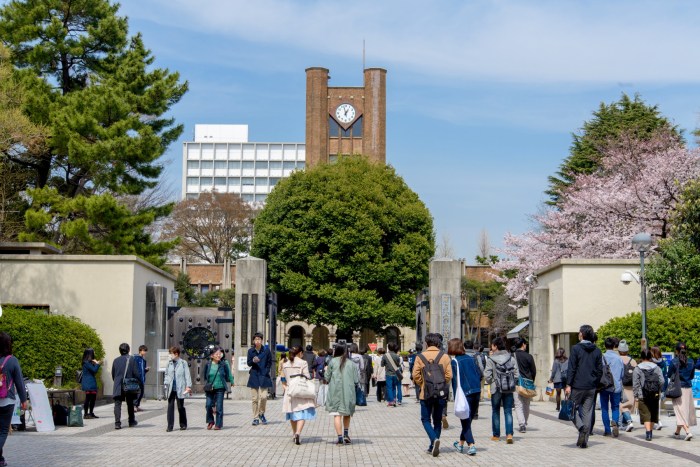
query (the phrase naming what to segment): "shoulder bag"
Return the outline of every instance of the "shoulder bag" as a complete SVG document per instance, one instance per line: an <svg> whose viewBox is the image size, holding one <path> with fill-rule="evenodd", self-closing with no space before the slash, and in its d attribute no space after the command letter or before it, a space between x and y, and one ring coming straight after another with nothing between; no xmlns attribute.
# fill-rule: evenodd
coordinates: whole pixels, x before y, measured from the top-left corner
<svg viewBox="0 0 700 467"><path fill-rule="evenodd" d="M682 396L682 391L680 377L680 365L675 365L675 372L673 378L669 383L667 389L665 393L666 398L672 399L676 399Z"/></svg>
<svg viewBox="0 0 700 467"><path fill-rule="evenodd" d="M518 382L516 386L516 392L521 396L527 398L534 398L537 394L536 387L533 380L520 376Z"/></svg>
<svg viewBox="0 0 700 467"><path fill-rule="evenodd" d="M207 381L204 386L203 390L206 392L213 392L213 381L208 381L209 374L208 376L207 374ZM215 374L214 379L215 380L217 376L218 376L221 369L222 364L224 364L223 360L218 364L216 376Z"/></svg>
<svg viewBox="0 0 700 467"><path fill-rule="evenodd" d="M124 376L122 383L122 393L125 395L137 395L140 391L140 383L139 379L132 377L126 377L129 372L129 366L131 362L131 357L129 357L126 364Z"/></svg>
<svg viewBox="0 0 700 467"><path fill-rule="evenodd" d="M391 356L391 354L386 354L385 356L390 364L390 365L394 371L399 382L401 382L403 378L403 375L401 370L397 369L397 367Z"/></svg>
<svg viewBox="0 0 700 467"><path fill-rule="evenodd" d="M287 385L288 383L287 392L290 397L304 399L316 399L317 395L315 386L313 382L300 372L299 374L290 375L287 379Z"/></svg>
<svg viewBox="0 0 700 467"><path fill-rule="evenodd" d="M456 367L456 389L454 397L454 413L459 419L464 420L468 419L470 415L470 409L465 395L460 382L460 372L459 363L457 359L455 359Z"/></svg>

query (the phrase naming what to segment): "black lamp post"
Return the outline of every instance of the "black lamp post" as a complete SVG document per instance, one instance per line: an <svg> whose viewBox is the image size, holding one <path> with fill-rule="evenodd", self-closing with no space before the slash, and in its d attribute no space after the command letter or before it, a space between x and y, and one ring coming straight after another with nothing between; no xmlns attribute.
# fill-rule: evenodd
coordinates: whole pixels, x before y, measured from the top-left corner
<svg viewBox="0 0 700 467"><path fill-rule="evenodd" d="M652 243L651 235L647 233L637 233L632 239L632 247L640 253L640 273L639 280L641 288L641 302L642 324L642 349L647 349L647 335L646 314L647 310L646 295L646 288L644 270L644 261L645 253L650 250Z"/></svg>

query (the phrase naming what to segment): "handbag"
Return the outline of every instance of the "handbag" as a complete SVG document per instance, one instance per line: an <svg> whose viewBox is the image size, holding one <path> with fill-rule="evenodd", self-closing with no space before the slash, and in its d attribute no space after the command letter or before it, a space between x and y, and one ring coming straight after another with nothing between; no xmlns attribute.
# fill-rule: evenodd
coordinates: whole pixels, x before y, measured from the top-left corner
<svg viewBox="0 0 700 467"><path fill-rule="evenodd" d="M678 398L682 396L682 391L680 377L680 368L678 364L675 368L676 368L673 379L669 383L665 394L666 398L673 399Z"/></svg>
<svg viewBox="0 0 700 467"><path fill-rule="evenodd" d="M390 354L385 355L385 357L389 362L394 371L399 382L401 382L403 378L403 376L402 371L398 369Z"/></svg>
<svg viewBox="0 0 700 467"><path fill-rule="evenodd" d="M300 373L301 374L291 375L288 379L288 386L287 391L290 397L304 399L316 399L317 394L313 382L304 375Z"/></svg>
<svg viewBox="0 0 700 467"><path fill-rule="evenodd" d="M84 427L83 418L83 405L75 405L71 407L68 415L67 426L72 427Z"/></svg>
<svg viewBox="0 0 700 467"><path fill-rule="evenodd" d="M359 406L367 406L367 402L366 397L364 393L359 384L355 384L356 400L356 405Z"/></svg>
<svg viewBox="0 0 700 467"><path fill-rule="evenodd" d="M533 380L525 378L520 375L518 382L516 386L516 392L521 396L527 398L534 398L537 394L536 387Z"/></svg>
<svg viewBox="0 0 700 467"><path fill-rule="evenodd" d="M459 419L464 420L468 419L470 416L470 409L465 395L460 383L460 375L459 364L457 360L455 360L456 364L456 389L454 397L454 413Z"/></svg>
<svg viewBox="0 0 700 467"><path fill-rule="evenodd" d="M122 391L123 395L134 395L140 393L140 383L139 379L132 377L125 377L128 373L129 367L131 361L131 357L129 357L126 366L123 380L122 381Z"/></svg>
<svg viewBox="0 0 700 467"><path fill-rule="evenodd" d="M567 421L574 421L575 415L575 409L574 402L567 398L561 401L561 405L558 417L560 420Z"/></svg>
<svg viewBox="0 0 700 467"><path fill-rule="evenodd" d="M319 390L316 399L316 406L325 406L326 402L328 389L328 385L324 384L319 385Z"/></svg>

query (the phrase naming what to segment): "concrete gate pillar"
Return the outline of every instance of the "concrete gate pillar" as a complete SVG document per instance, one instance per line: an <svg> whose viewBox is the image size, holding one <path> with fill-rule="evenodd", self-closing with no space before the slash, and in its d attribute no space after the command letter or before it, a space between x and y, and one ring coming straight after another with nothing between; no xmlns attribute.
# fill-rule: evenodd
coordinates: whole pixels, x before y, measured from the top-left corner
<svg viewBox="0 0 700 467"><path fill-rule="evenodd" d="M235 383L232 393L232 398L242 400L250 399L250 394L247 385L249 374L246 362L248 349L253 346L253 335L257 332L262 332L264 336L264 344L267 343L265 312L266 308L266 260L250 257L238 259L236 265L235 314L234 335L235 363L233 368Z"/></svg>
<svg viewBox="0 0 700 467"><path fill-rule="evenodd" d="M545 369L550 368L554 357L549 329L550 329L549 308L549 289L543 287L530 290L529 303L529 352L534 358L537 368ZM538 389L539 395L538 399L543 401L544 389L546 388L549 375L548 371L538 371L535 383Z"/></svg>
<svg viewBox="0 0 700 467"><path fill-rule="evenodd" d="M463 269L463 261L447 258L441 258L430 261L430 316L428 333L442 333L444 348L451 338L462 338L461 313L461 280Z"/></svg>

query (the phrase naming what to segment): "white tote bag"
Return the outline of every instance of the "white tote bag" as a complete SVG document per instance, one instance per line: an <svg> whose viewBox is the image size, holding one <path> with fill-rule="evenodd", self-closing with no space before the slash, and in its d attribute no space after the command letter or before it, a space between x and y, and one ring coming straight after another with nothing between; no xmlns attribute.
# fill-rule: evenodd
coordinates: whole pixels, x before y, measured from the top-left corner
<svg viewBox="0 0 700 467"><path fill-rule="evenodd" d="M309 399L314 399L315 401L317 395L315 386L312 381L308 379L300 373L299 375L291 375L288 379L288 393L292 398Z"/></svg>
<svg viewBox="0 0 700 467"><path fill-rule="evenodd" d="M470 415L470 411L465 394L461 387L460 380L460 376L459 363L455 358L456 368L456 389L455 393L454 412L455 416L461 420L468 419Z"/></svg>

